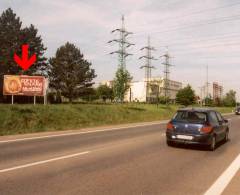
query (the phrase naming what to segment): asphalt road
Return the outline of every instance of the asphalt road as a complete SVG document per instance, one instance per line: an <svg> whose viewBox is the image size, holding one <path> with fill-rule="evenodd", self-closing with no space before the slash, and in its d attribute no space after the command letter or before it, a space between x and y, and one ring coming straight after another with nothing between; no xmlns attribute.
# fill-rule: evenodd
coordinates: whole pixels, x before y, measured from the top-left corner
<svg viewBox="0 0 240 195"><path fill-rule="evenodd" d="M213 152L200 147L196 147L184 146L176 148L167 146L164 133L165 128L165 124L154 124L143 126L133 127L88 133L83 133L57 136L53 136L34 139L26 139L11 141L7 141L9 138L1 138L0 143L0 195L14 194L19 195L37 194L41 195L82 194L138 194L152 195L161 194L165 195L170 194L188 195L203 194L212 187L212 186L229 167L240 153L240 117L234 116L228 116L230 119L230 141L221 145ZM223 195L240 194L240 170L238 170L224 190Z"/></svg>

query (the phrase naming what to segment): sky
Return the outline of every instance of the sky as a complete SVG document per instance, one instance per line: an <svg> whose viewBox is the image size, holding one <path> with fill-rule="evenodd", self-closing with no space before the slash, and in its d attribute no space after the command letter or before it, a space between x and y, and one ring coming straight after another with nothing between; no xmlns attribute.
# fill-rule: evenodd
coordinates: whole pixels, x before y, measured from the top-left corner
<svg viewBox="0 0 240 195"><path fill-rule="evenodd" d="M147 37L150 36L152 46L156 48L152 55L159 60L152 62L156 69L152 70L152 76L163 76L163 72L164 68L162 64L163 60L160 56L164 54L167 46L171 57L170 62L172 63L170 78L174 80L182 82L184 85L191 84L197 93L200 94L200 88L206 81L207 75L206 66L208 66L209 74L209 83L216 82L223 85L225 94L230 89L237 91L238 100L240 97L240 87L239 83L240 73L240 57L239 53L240 49L240 0L138 0L40 0L0 0L0 14L10 6L21 19L23 26L28 26L32 23L38 29L44 44L47 48L46 57L53 57L58 47L64 44L68 41L75 44L81 51L84 55L86 59L90 61L97 74L96 83L105 80L112 80L118 66L118 56L108 54L118 49L118 45L106 43L110 40L118 38L118 34L112 34L111 31L121 26L121 16L125 15L125 25L127 30L134 33L128 37L128 41L136 44L127 50L134 55L127 58L127 68L133 77L133 81L142 80L144 76L144 70L140 69L144 61L137 59L145 53L139 50L147 44Z"/></svg>

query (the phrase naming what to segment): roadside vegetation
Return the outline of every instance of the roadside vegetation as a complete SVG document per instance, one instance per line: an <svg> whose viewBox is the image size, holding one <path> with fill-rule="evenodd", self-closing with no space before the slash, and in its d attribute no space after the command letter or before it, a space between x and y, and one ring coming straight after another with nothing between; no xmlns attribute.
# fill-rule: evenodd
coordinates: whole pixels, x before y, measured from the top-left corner
<svg viewBox="0 0 240 195"><path fill-rule="evenodd" d="M179 107L174 104L174 100L170 100L168 96L162 97L155 94L154 104L129 103L125 103L124 98L129 88L132 77L129 72L120 66L116 72L111 84L107 85L94 86L94 80L97 76L91 62L86 58L79 47L69 42L59 46L54 55L48 59L44 56L47 48L44 44L40 34L34 25L24 26L21 20L10 7L0 15L0 104L0 135L18 134L25 133L49 131L75 129L98 126L151 121L170 119ZM9 105L11 102L11 96L3 96L3 79L4 75L23 75L38 75L45 76L49 81L49 89L47 95L47 99L48 105L29 105L33 103L33 97L27 96L14 96L14 102L17 105ZM222 107L217 109L225 113L231 112L236 104L236 92L231 90L221 99L214 100L208 94L206 99L197 97L192 87L189 85L178 91L176 99L177 104L187 106L201 104L213 107L213 106ZM21 48L22 44L29 44L30 54L36 53L38 60L30 69L24 72L16 64L13 57L14 53L21 54ZM43 97L37 97L37 103L43 103ZM78 103L83 101L86 103Z"/></svg>
<svg viewBox="0 0 240 195"><path fill-rule="evenodd" d="M71 104L49 105L44 106L42 105L6 105L0 104L0 135L6 135L39 132L60 130L77 129L88 127L94 127L108 125L112 125L129 123L153 121L166 119L170 119L179 107L175 105L165 106L167 105L139 104ZM218 108L219 111L227 113L232 112L232 107L223 108Z"/></svg>

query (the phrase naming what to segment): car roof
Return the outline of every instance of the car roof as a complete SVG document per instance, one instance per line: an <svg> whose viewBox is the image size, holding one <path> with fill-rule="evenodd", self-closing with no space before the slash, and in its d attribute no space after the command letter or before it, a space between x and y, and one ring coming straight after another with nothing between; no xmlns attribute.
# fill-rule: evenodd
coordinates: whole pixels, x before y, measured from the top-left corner
<svg viewBox="0 0 240 195"><path fill-rule="evenodd" d="M195 107L188 107L184 108L181 108L177 110L180 111L190 111L203 112L216 111L214 109L210 108Z"/></svg>

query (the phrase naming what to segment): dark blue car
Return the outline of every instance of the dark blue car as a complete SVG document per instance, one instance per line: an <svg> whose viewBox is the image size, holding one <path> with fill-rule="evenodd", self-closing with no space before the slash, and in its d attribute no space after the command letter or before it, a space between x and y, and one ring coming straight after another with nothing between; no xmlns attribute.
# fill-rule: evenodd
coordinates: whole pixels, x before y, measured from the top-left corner
<svg viewBox="0 0 240 195"><path fill-rule="evenodd" d="M220 113L216 111L211 109L193 108L184 108L186 109L181 109L177 111L177 112L171 121L167 125L166 136L167 140L167 144L172 146L176 143L192 144L196 144L208 146L210 150L215 150L216 144L221 141L228 141L229 128L228 124L228 120L224 119Z"/></svg>

